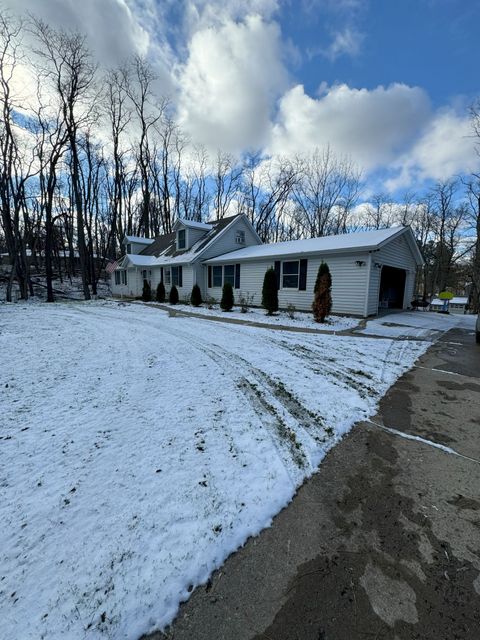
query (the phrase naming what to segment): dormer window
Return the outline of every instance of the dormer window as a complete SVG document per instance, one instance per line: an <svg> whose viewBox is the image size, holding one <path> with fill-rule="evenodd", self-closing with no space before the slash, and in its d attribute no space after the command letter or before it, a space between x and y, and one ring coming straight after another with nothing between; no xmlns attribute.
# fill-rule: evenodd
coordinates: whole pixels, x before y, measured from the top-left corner
<svg viewBox="0 0 480 640"><path fill-rule="evenodd" d="M126 245L126 252L127 254L131 254L132 253L131 249L131 245L130 243Z"/></svg>
<svg viewBox="0 0 480 640"><path fill-rule="evenodd" d="M177 248L178 250L185 249L186 245L186 230L184 229L179 229L177 233Z"/></svg>
<svg viewBox="0 0 480 640"><path fill-rule="evenodd" d="M245 244L245 231L241 230L238 230L237 232L236 230L235 241L238 244Z"/></svg>

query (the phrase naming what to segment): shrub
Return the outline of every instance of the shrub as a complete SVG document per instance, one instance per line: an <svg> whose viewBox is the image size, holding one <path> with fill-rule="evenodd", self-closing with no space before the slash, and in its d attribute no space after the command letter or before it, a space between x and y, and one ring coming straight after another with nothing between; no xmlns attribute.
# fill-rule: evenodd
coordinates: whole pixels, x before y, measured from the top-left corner
<svg viewBox="0 0 480 640"><path fill-rule="evenodd" d="M296 306L290 303L287 305L287 309L286 309L288 317L293 320L295 318Z"/></svg>
<svg viewBox="0 0 480 640"><path fill-rule="evenodd" d="M220 305L223 311L231 311L234 304L234 298L233 289L231 284L227 282L223 285L222 296Z"/></svg>
<svg viewBox="0 0 480 640"><path fill-rule="evenodd" d="M246 293L240 297L240 301L241 313L248 313L250 307L252 306L254 298L254 295L247 292L248 293Z"/></svg>
<svg viewBox="0 0 480 640"><path fill-rule="evenodd" d="M277 278L273 268L269 268L265 273L262 291L262 305L267 311L268 315L272 315L273 313L278 311L278 293Z"/></svg>
<svg viewBox="0 0 480 640"><path fill-rule="evenodd" d="M142 301L147 302L151 301L152 296L151 295L151 289L150 285L147 280L144 280L143 284L142 297Z"/></svg>
<svg viewBox="0 0 480 640"><path fill-rule="evenodd" d="M323 262L320 265L317 276L314 289L314 299L312 305L314 318L316 322L324 322L326 317L330 314L332 305L331 292L331 288L332 282L330 272L327 264Z"/></svg>
<svg viewBox="0 0 480 640"><path fill-rule="evenodd" d="M196 284L195 284L192 289L191 298L190 296L190 301L193 306L198 307L202 304L202 299L200 287Z"/></svg>
<svg viewBox="0 0 480 640"><path fill-rule="evenodd" d="M162 281L158 284L156 292L156 301L164 304L166 295L165 291L165 287L163 281Z"/></svg>
<svg viewBox="0 0 480 640"><path fill-rule="evenodd" d="M175 285L172 285L169 295L169 303L173 305L177 304L179 300L179 297L178 290Z"/></svg>

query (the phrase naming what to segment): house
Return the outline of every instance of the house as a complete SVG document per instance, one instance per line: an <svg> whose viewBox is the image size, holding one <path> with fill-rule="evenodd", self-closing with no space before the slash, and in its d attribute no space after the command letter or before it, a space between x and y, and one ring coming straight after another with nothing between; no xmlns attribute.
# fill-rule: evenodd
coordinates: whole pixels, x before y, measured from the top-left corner
<svg viewBox="0 0 480 640"><path fill-rule="evenodd" d="M451 313L458 314L464 314L468 312L468 297L454 297L449 300L444 300L437 298L432 299L430 306L430 311L441 311L445 309Z"/></svg>
<svg viewBox="0 0 480 640"><path fill-rule="evenodd" d="M264 273L272 266L277 274L280 307L285 308L290 304L301 310L310 311L313 298L313 290L318 269L322 260L328 263L332 277L332 312L366 317L377 314L379 309L404 309L410 306L413 295L417 268L424 263L412 232L409 226L268 244L263 244L244 214L206 224L177 220L173 233L156 239L137 254L124 255L113 275L112 290L115 295L137 296L141 294L144 279L148 280L154 289L162 279L168 291L173 283L178 287L180 299L187 299L195 282L200 286L204 299L219 300L224 283L231 282L237 299L248 294L253 305L260 306Z"/></svg>

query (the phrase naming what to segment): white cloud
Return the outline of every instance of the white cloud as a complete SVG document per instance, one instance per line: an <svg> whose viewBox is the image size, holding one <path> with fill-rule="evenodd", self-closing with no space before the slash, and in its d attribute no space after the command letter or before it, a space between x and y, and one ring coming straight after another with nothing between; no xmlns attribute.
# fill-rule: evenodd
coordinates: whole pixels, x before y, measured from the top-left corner
<svg viewBox="0 0 480 640"><path fill-rule="evenodd" d="M472 136L472 128L470 119L465 115L460 115L452 109L443 109L436 113L427 124L417 142L393 164L394 169L398 170L398 175L387 182L386 186L391 190L403 187L407 187L416 182L420 182L426 179L445 180L457 174L468 173L479 167L479 159L475 149L475 141Z"/></svg>
<svg viewBox="0 0 480 640"><path fill-rule="evenodd" d="M182 125L195 141L206 145L211 148L221 147L226 150L233 151L252 146L259 148L266 142L274 102L286 86L287 77L282 61L282 49L280 31L276 24L263 21L259 16L248 16L244 22L237 23L230 21L218 28L212 27L198 31L193 35L189 47L189 56L185 65L181 67L178 80L181 91L179 99L179 118Z"/></svg>
<svg viewBox="0 0 480 640"><path fill-rule="evenodd" d="M422 89L401 84L394 84L386 88L381 86L372 90L351 88L346 85L338 85L326 89L317 100L305 94L303 86L298 85L286 93L281 99L277 123L273 126L270 150L275 155L290 154L328 145L336 152L350 157L363 168L370 171L394 160L397 155L408 148L430 117L430 106L428 97Z"/></svg>
<svg viewBox="0 0 480 640"><path fill-rule="evenodd" d="M362 33L351 28L347 27L341 31L335 33L331 44L325 49L320 52L333 62L340 56L343 55L357 56L360 52L362 42L364 37Z"/></svg>

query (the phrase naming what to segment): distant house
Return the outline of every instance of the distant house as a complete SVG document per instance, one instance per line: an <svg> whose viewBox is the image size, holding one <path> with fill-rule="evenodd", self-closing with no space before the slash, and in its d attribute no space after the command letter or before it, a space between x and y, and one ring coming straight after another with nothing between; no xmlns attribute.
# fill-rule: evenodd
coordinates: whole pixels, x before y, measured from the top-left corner
<svg viewBox="0 0 480 640"><path fill-rule="evenodd" d="M453 297L445 306L445 301L438 298L431 299L430 308L431 311L443 311L446 305L446 310L447 310L451 313L459 314L463 314L467 313L468 309L468 297Z"/></svg>
<svg viewBox="0 0 480 640"><path fill-rule="evenodd" d="M112 276L112 290L115 295L140 296L145 278L154 289L160 281L164 282L167 292L174 283L178 287L181 299L187 299L195 282L200 286L204 299L220 300L223 285L229 281L234 288L236 300L247 293L255 306L260 306L264 273L270 267L274 267L277 276L280 306L284 308L291 303L299 310L310 310L313 298L313 290L318 268L322 260L328 263L332 276L333 312L365 317L377 314L379 309L405 309L411 306L417 268L424 264L410 227L402 227L269 244L263 244L245 215L239 215L207 224L178 220L172 234L159 237L135 254L127 253L120 261ZM135 247L135 240L131 238L126 244Z"/></svg>

